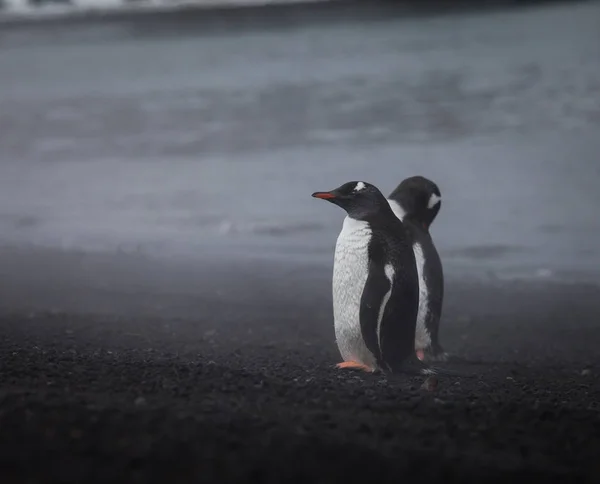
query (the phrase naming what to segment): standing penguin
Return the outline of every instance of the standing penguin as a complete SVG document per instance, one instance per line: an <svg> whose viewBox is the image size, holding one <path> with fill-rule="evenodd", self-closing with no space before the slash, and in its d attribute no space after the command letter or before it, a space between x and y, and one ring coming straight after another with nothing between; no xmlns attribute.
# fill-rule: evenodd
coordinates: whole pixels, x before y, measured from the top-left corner
<svg viewBox="0 0 600 484"><path fill-rule="evenodd" d="M388 370L393 372L402 371L403 366L413 360L422 368L426 368L415 356L414 346L419 300L418 274L410 236L401 220L395 216L385 196L374 186L365 182L353 181L327 192L315 192L311 196L326 200L343 208L348 213L336 243L332 284L335 333L338 347L344 362L338 364L338 368L355 368L367 371Z"/></svg>
<svg viewBox="0 0 600 484"><path fill-rule="evenodd" d="M420 297L416 328L415 350L419 359L427 361L443 361L447 359L447 355L439 342L439 327L442 309L444 292L444 279L441 261L428 229L436 217L441 207L441 194L439 188L433 181L421 176L415 176L404 179L388 197L388 201L396 216L403 221L410 233L418 272Z"/></svg>

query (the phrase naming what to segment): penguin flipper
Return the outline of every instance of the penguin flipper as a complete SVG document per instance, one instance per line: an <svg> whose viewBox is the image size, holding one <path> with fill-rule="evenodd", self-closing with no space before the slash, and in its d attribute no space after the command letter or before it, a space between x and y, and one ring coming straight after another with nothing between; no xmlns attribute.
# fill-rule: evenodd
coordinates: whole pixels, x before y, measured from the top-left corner
<svg viewBox="0 0 600 484"><path fill-rule="evenodd" d="M385 308L386 299L389 299L390 290L392 286L390 281L386 276L384 267L375 262L371 259L369 263L368 276L362 293L360 308L360 323L363 340L367 348L375 357L378 363L381 364L381 354L379 342L379 335L381 319Z"/></svg>
<svg viewBox="0 0 600 484"><path fill-rule="evenodd" d="M403 272L395 275L391 294L380 324L380 343L381 357L385 362L385 366L392 372L403 372L412 360L418 370L425 368L415 354L414 345L419 296L417 286L413 285Z"/></svg>

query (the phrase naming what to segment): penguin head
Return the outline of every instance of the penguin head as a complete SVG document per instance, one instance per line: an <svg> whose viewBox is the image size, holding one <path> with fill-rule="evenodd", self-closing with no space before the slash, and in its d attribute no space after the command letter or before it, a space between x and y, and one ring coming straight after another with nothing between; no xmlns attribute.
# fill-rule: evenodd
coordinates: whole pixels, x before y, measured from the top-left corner
<svg viewBox="0 0 600 484"><path fill-rule="evenodd" d="M389 205L386 199L379 189L370 183L359 181L353 181L344 184L333 190L325 192L316 192L312 194L312 197L326 200L340 207L346 211L349 217L358 220L367 220L381 212L381 210L389 210Z"/></svg>
<svg viewBox="0 0 600 484"><path fill-rule="evenodd" d="M421 176L413 176L402 181L390 195L389 199L397 202L402 208L406 214L405 217L410 219L427 229L431 226L441 207L441 193L438 187L433 181Z"/></svg>

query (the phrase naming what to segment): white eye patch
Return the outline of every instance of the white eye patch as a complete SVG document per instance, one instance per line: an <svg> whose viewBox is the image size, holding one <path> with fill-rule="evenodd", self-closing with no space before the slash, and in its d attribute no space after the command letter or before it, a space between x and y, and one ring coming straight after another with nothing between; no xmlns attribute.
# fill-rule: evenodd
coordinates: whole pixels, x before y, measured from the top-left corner
<svg viewBox="0 0 600 484"><path fill-rule="evenodd" d="M358 192L364 190L366 187L364 183L362 182L358 182L355 187L354 190L354 192Z"/></svg>
<svg viewBox="0 0 600 484"><path fill-rule="evenodd" d="M437 204L441 201L441 197L436 195L437 194L432 194L428 202L427 208L430 209L431 209Z"/></svg>

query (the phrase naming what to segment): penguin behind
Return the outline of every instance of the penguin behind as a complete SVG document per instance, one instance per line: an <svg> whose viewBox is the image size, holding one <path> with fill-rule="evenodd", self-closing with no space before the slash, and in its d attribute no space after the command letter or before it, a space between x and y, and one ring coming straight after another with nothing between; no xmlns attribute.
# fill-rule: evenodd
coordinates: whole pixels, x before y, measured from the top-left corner
<svg viewBox="0 0 600 484"><path fill-rule="evenodd" d="M372 372L378 369L400 372L404 363L411 359L417 361L414 350L415 332L419 301L418 274L410 235L401 220L395 216L385 196L372 184L353 180L329 192L315 192L311 196L328 201L344 209L347 214L336 243L332 285L334 321L336 341L344 363L337 364L338 368L354 368Z"/></svg>
<svg viewBox="0 0 600 484"><path fill-rule="evenodd" d="M443 361L447 359L447 355L439 342L439 328L442 311L444 292L444 278L441 260L431 236L429 230L441 207L441 194L439 188L433 181L421 176L415 176L404 179L389 196L388 201L396 216L402 220L410 233L418 272L420 297L416 328L415 349L418 358L425 361Z"/></svg>

